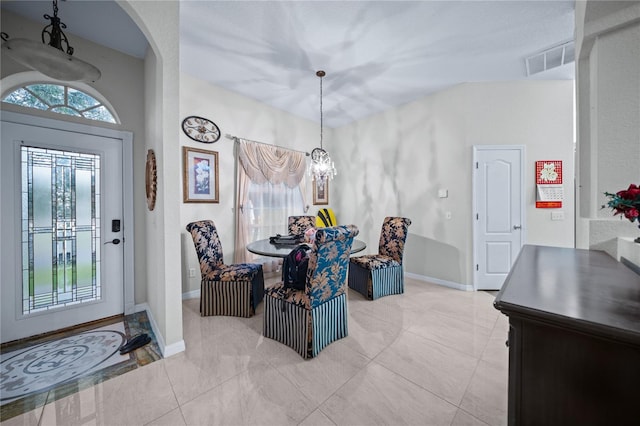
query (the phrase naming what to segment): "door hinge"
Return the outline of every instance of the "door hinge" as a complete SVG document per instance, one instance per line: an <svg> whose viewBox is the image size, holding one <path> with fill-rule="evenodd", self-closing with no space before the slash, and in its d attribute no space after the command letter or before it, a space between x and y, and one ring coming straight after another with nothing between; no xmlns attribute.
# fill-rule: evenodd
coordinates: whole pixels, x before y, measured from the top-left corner
<svg viewBox="0 0 640 426"><path fill-rule="evenodd" d="M479 264L476 264L476 271L479 271Z"/></svg>
<svg viewBox="0 0 640 426"><path fill-rule="evenodd" d="M476 213L476 220L479 220L479 215L480 214Z"/></svg>
<svg viewBox="0 0 640 426"><path fill-rule="evenodd" d="M479 167L479 163L477 161L476 163L475 166L476 164L476 169L480 168Z"/></svg>

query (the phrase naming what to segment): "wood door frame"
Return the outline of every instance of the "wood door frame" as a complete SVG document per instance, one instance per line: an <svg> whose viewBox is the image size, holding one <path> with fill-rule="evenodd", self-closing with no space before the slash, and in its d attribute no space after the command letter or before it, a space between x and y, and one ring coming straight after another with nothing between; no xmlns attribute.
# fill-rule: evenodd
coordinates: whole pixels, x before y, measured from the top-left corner
<svg viewBox="0 0 640 426"><path fill-rule="evenodd" d="M474 291L478 290L478 271L475 265L478 265L478 241L479 225L476 216L478 214L477 207L478 194L475 190L477 182L476 170L478 161L478 151L485 151L510 150L519 150L521 153L520 175L521 185L520 221L521 225L521 248L526 240L526 227L525 176L525 165L526 145L474 145L472 159L472 215L472 232L473 260L472 265L473 287Z"/></svg>
<svg viewBox="0 0 640 426"><path fill-rule="evenodd" d="M0 122L9 122L28 126L48 128L57 130L81 133L110 138L121 139L123 143L122 155L123 188L132 188L132 190L122 194L123 206L123 239L127 242L123 246L123 282L124 314L127 315L135 312L135 283L134 279L135 253L134 223L133 172L133 136L132 132L82 124L7 111L0 111Z"/></svg>

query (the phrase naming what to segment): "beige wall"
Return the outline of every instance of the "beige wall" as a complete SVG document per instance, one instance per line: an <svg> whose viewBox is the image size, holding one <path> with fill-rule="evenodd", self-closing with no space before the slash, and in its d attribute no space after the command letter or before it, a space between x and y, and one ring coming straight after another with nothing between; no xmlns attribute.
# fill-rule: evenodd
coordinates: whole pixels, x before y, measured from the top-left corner
<svg viewBox="0 0 640 426"><path fill-rule="evenodd" d="M412 219L406 250L406 272L472 286L472 146L477 145L524 145L526 149L525 161L526 243L573 247L573 81L534 81L526 82L485 83L463 84L398 108L384 112L336 130L329 145L330 152L341 160L333 195L340 220L357 224L370 252L376 252L382 219L388 215L402 215ZM565 200L562 209L565 213L565 221L551 221L550 209L535 209L534 161L551 159L563 160ZM437 198L438 189L448 189L449 198ZM452 212L452 219L445 219L446 212Z"/></svg>
<svg viewBox="0 0 640 426"><path fill-rule="evenodd" d="M466 285L472 285L471 157L473 144L509 144L526 146L525 185L527 243L572 247L574 242L573 199L573 81L536 82L521 82L465 84L338 129L325 129L325 146L336 163L339 175L331 182L330 199L340 223L355 223L359 228L370 253L376 253L381 223L385 215L405 215L413 219L408 242L406 267L408 272ZM181 74L180 116L197 115L212 119L224 133L308 151L317 145L319 124L292 116L240 95L225 90L190 76ZM188 278L188 268L199 269L191 239L183 227L190 221L209 218L216 222L223 244L226 262L231 262L234 233L234 192L235 178L233 142L223 137L211 146L197 143L180 133L180 144L218 151L220 166L220 204L182 204L180 209L182 241L182 291L186 293L199 289L199 276ZM534 162L541 159L563 159L565 183L564 221L551 221L551 210L535 208ZM437 189L449 189L449 197L443 200L437 197ZM444 219L447 211L452 212L452 220ZM319 206L311 206L310 213L315 214Z"/></svg>
<svg viewBox="0 0 640 426"><path fill-rule="evenodd" d="M578 148L579 168L578 175L577 247L605 250L617 258L617 237L636 238L640 233L637 224L614 217L610 209L600 209L607 202L603 192L615 192L627 188L630 183L640 183L640 2L576 2L576 33L578 105Z"/></svg>
<svg viewBox="0 0 640 426"><path fill-rule="evenodd" d="M180 145L209 150L218 152L219 168L219 203L182 203L182 190L174 196L181 203L180 212L180 225L182 252L182 291L185 293L199 290L200 282L199 267L191 236L185 230L186 223L197 220L208 219L215 221L222 244L226 263L233 263L234 241L235 165L234 142L223 135L227 134L308 152L319 144L319 124L305 119L299 118L246 97L226 90L186 74L182 73L180 79L180 119L193 115L208 118L217 124L223 136L214 144L206 144L195 142L180 131L179 140ZM319 206L312 206L311 187L307 181L307 201L310 206L309 213L315 214ZM196 277L188 278L189 267L195 269ZM330 130L325 129L327 134L331 134ZM176 159L181 162L181 157Z"/></svg>
<svg viewBox="0 0 640 426"><path fill-rule="evenodd" d="M165 357L185 349L182 337L182 313L180 275L180 222L179 218L180 168L178 160L180 155L178 102L179 94L179 3L174 1L118 1L124 10L128 13L146 37L152 49L146 56L144 72L145 78L145 121L148 137L144 148L155 150L158 167L158 196L154 211L145 210L145 228L147 232L144 241L136 241L146 249L146 269L151 276L147 277L146 299L156 323L159 334L158 339ZM142 159L137 164L145 164Z"/></svg>

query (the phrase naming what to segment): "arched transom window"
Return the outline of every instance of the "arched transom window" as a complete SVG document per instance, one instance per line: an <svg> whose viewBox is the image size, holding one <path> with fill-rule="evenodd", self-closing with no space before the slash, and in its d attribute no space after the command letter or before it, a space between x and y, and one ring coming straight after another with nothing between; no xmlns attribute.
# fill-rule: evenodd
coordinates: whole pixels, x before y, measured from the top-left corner
<svg viewBox="0 0 640 426"><path fill-rule="evenodd" d="M2 101L8 103L36 109L50 111L62 114L81 117L88 119L112 123L116 123L114 116L105 105L92 96L80 90L64 85L45 83L38 83L23 86L15 90L3 98Z"/></svg>

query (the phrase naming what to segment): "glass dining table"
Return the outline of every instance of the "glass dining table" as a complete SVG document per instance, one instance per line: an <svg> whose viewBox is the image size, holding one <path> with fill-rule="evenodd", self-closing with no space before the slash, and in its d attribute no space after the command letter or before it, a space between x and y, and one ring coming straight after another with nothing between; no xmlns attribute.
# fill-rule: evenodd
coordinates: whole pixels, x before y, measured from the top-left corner
<svg viewBox="0 0 640 426"><path fill-rule="evenodd" d="M247 250L252 253L264 256L272 257L285 258L298 244L272 244L268 238L266 239L260 240L247 244ZM366 248L366 243L361 240L354 239L352 244L351 253L352 254L362 251Z"/></svg>

